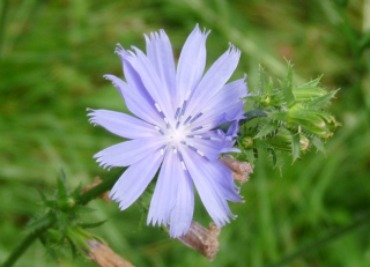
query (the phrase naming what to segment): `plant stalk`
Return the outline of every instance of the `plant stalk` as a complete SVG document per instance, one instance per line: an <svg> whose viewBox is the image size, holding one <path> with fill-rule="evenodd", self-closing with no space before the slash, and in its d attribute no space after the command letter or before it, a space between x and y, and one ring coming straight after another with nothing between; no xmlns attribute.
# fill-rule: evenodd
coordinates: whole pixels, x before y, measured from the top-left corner
<svg viewBox="0 0 370 267"><path fill-rule="evenodd" d="M23 253L25 253L29 246L54 224L54 222L50 222L40 227L25 237L25 238L13 251L8 257L5 261L2 266L4 267L8 267L13 266Z"/></svg>
<svg viewBox="0 0 370 267"><path fill-rule="evenodd" d="M16 262L27 250L33 243L33 242L39 238L49 229L55 224L55 220L50 220L49 222L41 226L27 235L23 240L13 251L3 263L1 266L4 267L9 267L13 266ZM108 176L103 182L99 184L95 187L85 192L78 196L75 200L76 205L85 205L92 200L98 197L111 188L117 180L119 176L124 170L120 169L117 169Z"/></svg>

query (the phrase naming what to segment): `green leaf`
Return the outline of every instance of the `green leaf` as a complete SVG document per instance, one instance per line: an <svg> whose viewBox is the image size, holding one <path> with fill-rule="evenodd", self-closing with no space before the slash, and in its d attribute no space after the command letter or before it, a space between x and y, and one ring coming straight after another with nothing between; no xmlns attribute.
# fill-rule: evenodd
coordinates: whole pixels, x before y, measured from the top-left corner
<svg viewBox="0 0 370 267"><path fill-rule="evenodd" d="M63 169L58 177L57 182L57 190L58 202L60 201L65 202L63 201L67 201L68 197L68 193L66 183L66 177L64 172Z"/></svg>
<svg viewBox="0 0 370 267"><path fill-rule="evenodd" d="M261 129L259 129L257 134L253 137L256 139L260 139L263 138L272 133L275 131L276 131L277 127L276 125L266 123L266 124L261 127Z"/></svg>
<svg viewBox="0 0 370 267"><path fill-rule="evenodd" d="M310 102L310 105L315 106L318 108L321 108L328 104L334 97L338 91L339 90L335 90L335 91L327 93L327 94L320 97L315 98L315 99Z"/></svg>
<svg viewBox="0 0 370 267"><path fill-rule="evenodd" d="M314 136L308 139L312 142L312 143L319 151L324 152L325 152L325 148L323 143L318 137Z"/></svg>
<svg viewBox="0 0 370 267"><path fill-rule="evenodd" d="M51 221L50 214L47 214L38 218L34 218L27 226L27 230L31 232L32 232L38 229L44 227L42 226L48 225Z"/></svg>
<svg viewBox="0 0 370 267"><path fill-rule="evenodd" d="M100 226L104 224L107 220L103 220L98 222L92 223L83 223L77 224L83 228L95 228Z"/></svg>
<svg viewBox="0 0 370 267"><path fill-rule="evenodd" d="M283 100L287 105L289 107L295 103L295 98L293 92L293 75L292 66L289 62L288 67L288 71L287 75L282 84L282 92Z"/></svg>
<svg viewBox="0 0 370 267"><path fill-rule="evenodd" d="M298 134L292 134L291 150L293 159L293 162L297 160L299 158L300 154L300 135Z"/></svg>

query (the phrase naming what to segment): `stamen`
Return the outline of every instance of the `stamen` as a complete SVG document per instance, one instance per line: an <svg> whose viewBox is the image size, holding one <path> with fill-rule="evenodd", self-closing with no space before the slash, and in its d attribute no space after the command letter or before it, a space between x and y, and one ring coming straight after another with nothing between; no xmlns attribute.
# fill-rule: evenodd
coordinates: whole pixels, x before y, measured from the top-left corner
<svg viewBox="0 0 370 267"><path fill-rule="evenodd" d="M189 138L202 139L202 136L200 135L187 135L188 139Z"/></svg>
<svg viewBox="0 0 370 267"><path fill-rule="evenodd" d="M199 113L189 122L192 123L204 114L201 112Z"/></svg>
<svg viewBox="0 0 370 267"><path fill-rule="evenodd" d="M184 125L188 123L191 119L193 117L190 116L185 120Z"/></svg>
<svg viewBox="0 0 370 267"><path fill-rule="evenodd" d="M158 126L153 127L161 134L164 135L164 133L160 127Z"/></svg>
<svg viewBox="0 0 370 267"><path fill-rule="evenodd" d="M200 126L196 127L192 129L191 128L191 132L194 132L203 128L203 126Z"/></svg>
<svg viewBox="0 0 370 267"><path fill-rule="evenodd" d="M196 151L196 149L193 145L189 144L186 145L191 149L191 150Z"/></svg>
<svg viewBox="0 0 370 267"><path fill-rule="evenodd" d="M187 169L183 158L181 153L178 154L178 155L180 162L181 165L184 171L188 170Z"/></svg>
<svg viewBox="0 0 370 267"><path fill-rule="evenodd" d="M158 111L159 112L161 113L162 111L158 103L155 102L154 105Z"/></svg>
<svg viewBox="0 0 370 267"><path fill-rule="evenodd" d="M176 121L178 119L181 109L179 106L176 110L175 117L174 117Z"/></svg>
<svg viewBox="0 0 370 267"><path fill-rule="evenodd" d="M183 116L185 112L187 105L188 101L186 99L183 104L181 112L181 116Z"/></svg>
<svg viewBox="0 0 370 267"><path fill-rule="evenodd" d="M180 161L182 167L185 172L187 169L184 161Z"/></svg>
<svg viewBox="0 0 370 267"><path fill-rule="evenodd" d="M168 129L170 125L169 122L169 121L167 117L164 117L163 119L165 122Z"/></svg>

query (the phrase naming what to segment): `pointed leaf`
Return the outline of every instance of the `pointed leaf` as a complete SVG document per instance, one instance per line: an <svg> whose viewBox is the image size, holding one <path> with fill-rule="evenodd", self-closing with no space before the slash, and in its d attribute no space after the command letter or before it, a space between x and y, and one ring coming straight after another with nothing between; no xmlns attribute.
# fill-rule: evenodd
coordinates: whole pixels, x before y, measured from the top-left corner
<svg viewBox="0 0 370 267"><path fill-rule="evenodd" d="M266 123L266 124L261 127L258 131L257 135L254 136L255 139L259 139L267 136L274 132L278 127L275 125Z"/></svg>
<svg viewBox="0 0 370 267"><path fill-rule="evenodd" d="M104 224L107 220L101 220L103 221L99 221L94 223L81 223L78 225L85 229L88 228L95 228L100 226Z"/></svg>
<svg viewBox="0 0 370 267"><path fill-rule="evenodd" d="M293 159L293 162L299 158L300 154L300 135L298 134L292 134L291 146L291 150Z"/></svg>
<svg viewBox="0 0 370 267"><path fill-rule="evenodd" d="M68 193L66 185L66 177L64 172L63 169L58 177L57 182L57 197L59 202L62 201L67 201L68 197Z"/></svg>

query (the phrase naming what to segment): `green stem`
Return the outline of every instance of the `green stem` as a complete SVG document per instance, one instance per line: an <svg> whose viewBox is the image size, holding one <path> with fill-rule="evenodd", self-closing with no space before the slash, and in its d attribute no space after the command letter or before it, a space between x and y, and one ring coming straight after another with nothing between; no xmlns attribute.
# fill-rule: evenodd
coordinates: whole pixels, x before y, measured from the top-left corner
<svg viewBox="0 0 370 267"><path fill-rule="evenodd" d="M81 205L85 205L90 201L96 198L101 195L105 192L109 190L114 184L125 169L115 169L107 178L103 180L103 182L98 185L90 190L87 191L79 196L76 200L76 204Z"/></svg>
<svg viewBox="0 0 370 267"><path fill-rule="evenodd" d="M244 123L252 120L256 118L268 117L267 116L267 115L266 111L262 110L252 110L245 113L245 115L246 119L242 120L241 123Z"/></svg>
<svg viewBox="0 0 370 267"><path fill-rule="evenodd" d="M3 47L3 45L5 37L5 30L6 20L7 10L9 2L8 0L4 0L2 6L1 5L0 22L0 58L1 58Z"/></svg>
<svg viewBox="0 0 370 267"><path fill-rule="evenodd" d="M243 130L242 129L242 126L247 123L254 119L256 119L266 117L268 116L266 112L267 111L261 110L251 110L244 113L245 119L243 119L239 121L239 127L240 125L239 131Z"/></svg>
<svg viewBox="0 0 370 267"><path fill-rule="evenodd" d="M334 240L339 238L349 233L353 230L355 230L364 225L368 224L370 220L370 212L367 215L351 224L343 228L342 228L335 232L326 236L307 245L303 246L295 252L283 258L277 262L272 264L269 264L268 267L280 267L290 263L294 260L303 256L325 245L326 245Z"/></svg>
<svg viewBox="0 0 370 267"><path fill-rule="evenodd" d="M13 251L4 262L1 267L10 267L14 265L19 258L23 255L33 242L39 238L49 229L54 226L56 220L50 220L49 222L41 226L27 235L23 240ZM85 205L92 200L96 198L111 188L117 180L119 176L124 170L120 169L113 172L105 179L104 179L102 183L80 195L75 200L76 205Z"/></svg>
<svg viewBox="0 0 370 267"><path fill-rule="evenodd" d="M54 224L54 222L50 222L40 227L28 235L26 237L13 251L8 257L5 261L2 266L5 267L9 267L14 265L15 263L28 248L33 242L37 239L48 229Z"/></svg>

